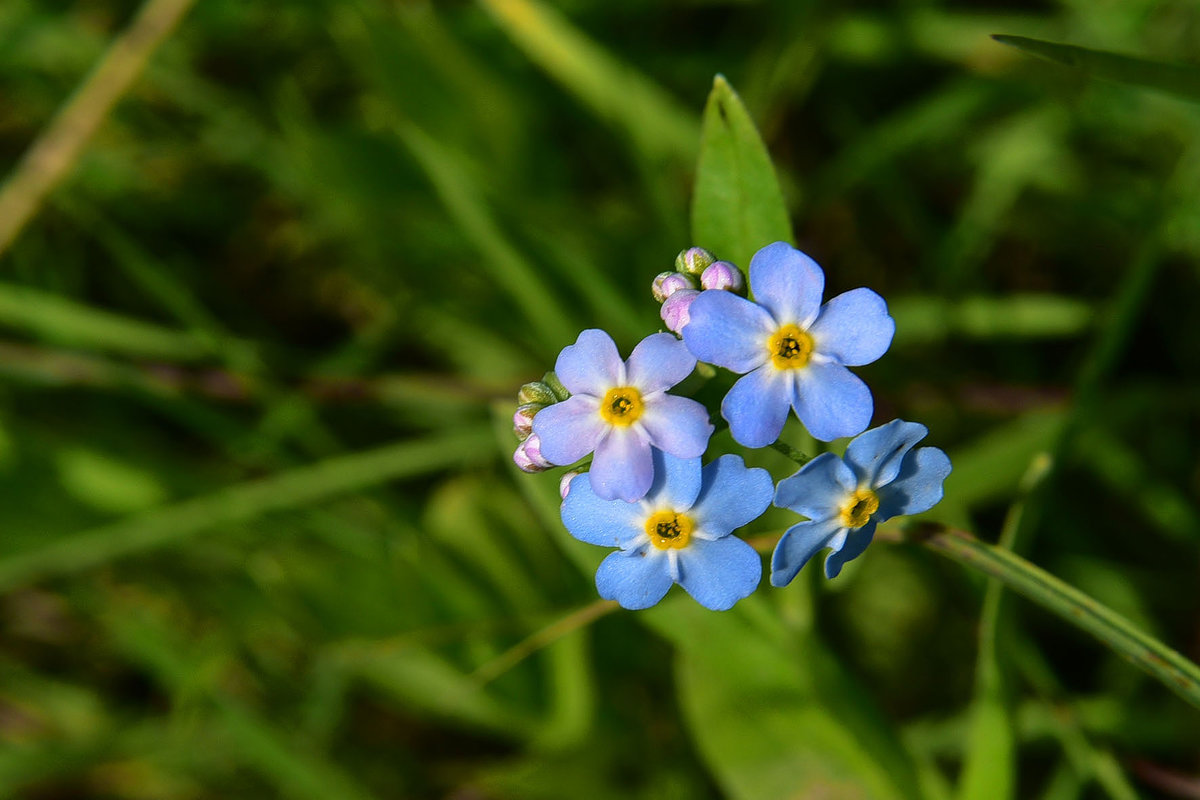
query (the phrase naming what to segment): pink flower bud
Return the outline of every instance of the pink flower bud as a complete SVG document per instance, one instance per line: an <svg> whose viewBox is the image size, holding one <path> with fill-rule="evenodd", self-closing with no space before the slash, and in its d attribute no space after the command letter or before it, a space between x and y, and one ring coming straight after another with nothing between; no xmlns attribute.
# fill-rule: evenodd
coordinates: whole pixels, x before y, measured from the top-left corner
<svg viewBox="0 0 1200 800"><path fill-rule="evenodd" d="M519 406L514 413L513 418L513 429L516 436L523 441L531 434L533 419L537 412L544 408L544 404L534 403L527 403Z"/></svg>
<svg viewBox="0 0 1200 800"><path fill-rule="evenodd" d="M689 321L689 309L692 302L699 296L700 292L694 289L683 289L672 294L663 304L660 310L660 315L668 329L678 334Z"/></svg>
<svg viewBox="0 0 1200 800"><path fill-rule="evenodd" d="M706 290L724 290L744 295L745 285L745 279L740 269L730 262L724 261L717 261L706 268L701 277L701 287Z"/></svg>
<svg viewBox="0 0 1200 800"><path fill-rule="evenodd" d="M554 466L541 455L540 446L540 440L536 434L530 434L516 449L513 455L513 460L517 467L526 473L536 473L544 471Z"/></svg>
<svg viewBox="0 0 1200 800"><path fill-rule="evenodd" d="M575 471L569 471L562 476L559 487L561 499L565 501L571 485L572 480L580 476L582 473Z"/></svg>
<svg viewBox="0 0 1200 800"><path fill-rule="evenodd" d="M710 252L700 247L691 247L679 253L675 261L676 271L695 276L701 275L704 270L716 260L715 256Z"/></svg>
<svg viewBox="0 0 1200 800"><path fill-rule="evenodd" d="M695 289L697 285L693 277L677 272L664 272L657 276L652 283L652 293L656 301L661 303L677 291L684 289Z"/></svg>

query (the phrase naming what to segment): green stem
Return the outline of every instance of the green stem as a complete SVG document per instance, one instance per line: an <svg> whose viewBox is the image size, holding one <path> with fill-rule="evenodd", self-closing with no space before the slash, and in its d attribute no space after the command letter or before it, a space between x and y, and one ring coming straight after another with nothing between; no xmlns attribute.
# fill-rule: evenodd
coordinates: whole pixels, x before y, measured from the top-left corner
<svg viewBox="0 0 1200 800"><path fill-rule="evenodd" d="M782 441L777 441L768 446L782 454L799 465L805 465L811 458L795 448Z"/></svg>
<svg viewBox="0 0 1200 800"><path fill-rule="evenodd" d="M918 527L910 535L911 539L957 562L977 569L1001 581L1010 588L1088 632L1200 709L1200 667L1176 651L1143 632L1124 617L1033 564L1006 550L977 540L968 533L935 525Z"/></svg>

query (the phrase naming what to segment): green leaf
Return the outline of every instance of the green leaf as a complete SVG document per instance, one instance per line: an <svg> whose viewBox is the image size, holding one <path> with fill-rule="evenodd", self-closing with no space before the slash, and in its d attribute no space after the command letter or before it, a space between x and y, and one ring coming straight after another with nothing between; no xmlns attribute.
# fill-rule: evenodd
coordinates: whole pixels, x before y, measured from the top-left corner
<svg viewBox="0 0 1200 800"><path fill-rule="evenodd" d="M1155 61L1103 51L1009 35L993 35L996 41L1049 60L1079 69L1098 78L1159 90L1176 96L1195 101L1200 100L1200 67Z"/></svg>
<svg viewBox="0 0 1200 800"><path fill-rule="evenodd" d="M742 600L732 611L716 614L697 606L691 599L678 595L643 615L647 622L677 645L676 684L690 732L726 795L733 798L834 797L909 798L919 796L913 765L899 745L894 732L817 637L785 628L778 611L759 595Z"/></svg>
<svg viewBox="0 0 1200 800"><path fill-rule="evenodd" d="M499 700L478 684L466 673L441 655L418 645L403 648L364 650L347 664L349 671L369 682L372 687L407 708L468 727L481 729L519 740L533 735L537 730L536 719L516 707Z"/></svg>
<svg viewBox="0 0 1200 800"><path fill-rule="evenodd" d="M760 248L775 241L792 241L793 237L788 213L770 158L753 122L739 97L723 76L717 75L705 108L702 138L692 209L692 230L693 244L707 248L720 257L746 268L752 255Z"/></svg>

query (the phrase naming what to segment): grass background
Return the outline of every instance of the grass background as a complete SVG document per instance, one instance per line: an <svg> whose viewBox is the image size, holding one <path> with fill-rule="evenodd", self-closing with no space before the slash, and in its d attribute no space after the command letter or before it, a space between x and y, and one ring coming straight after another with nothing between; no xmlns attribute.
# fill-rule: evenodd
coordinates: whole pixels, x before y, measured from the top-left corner
<svg viewBox="0 0 1200 800"><path fill-rule="evenodd" d="M486 0L442 3L313 0L275 5L206 0L188 10L0 260L0 797L133 798L1080 797L1200 797L1200 718L1178 698L1064 623L1019 600L982 617L983 581L919 548L878 543L829 585L810 568L789 590L763 589L728 615L705 613L679 594L645 615L597 605L590 574L604 553L572 541L557 521L556 477L520 475L510 464L512 398L585 326L609 329L624 350L659 325L648 282L692 242L687 219L704 100L718 72L739 89L776 165L799 245L825 266L830 294L866 284L887 297L899 327L891 353L860 371L876 393L876 420L919 419L956 463L944 503L930 515L995 539L1029 464L1049 453L1057 469L1028 502L1016 549L1191 656L1200 653L1197 266L1200 249L1200 113L1194 105L1029 58L988 38L1002 32L1186 62L1200 49L1200 10L1188 2L675 2ZM136 2L8 0L0 8L0 168L11 171L138 10ZM790 516L773 511L747 534L778 533ZM753 455L779 479L790 470L774 453Z"/></svg>

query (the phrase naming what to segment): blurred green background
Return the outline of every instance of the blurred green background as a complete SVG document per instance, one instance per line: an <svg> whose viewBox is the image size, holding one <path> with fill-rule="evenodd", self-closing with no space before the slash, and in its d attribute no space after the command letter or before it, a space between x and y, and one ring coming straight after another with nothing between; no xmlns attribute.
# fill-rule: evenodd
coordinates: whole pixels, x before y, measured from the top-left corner
<svg viewBox="0 0 1200 800"><path fill-rule="evenodd" d="M1017 599L981 622L981 578L916 546L878 543L828 585L813 566L788 590L763 589L729 613L704 612L678 590L652 613L616 612L596 599L591 573L605 553L572 541L557 520L557 475L525 476L512 468L509 417L518 385L538 377L583 327L605 327L625 350L660 325L648 285L691 240L687 214L704 102L717 72L739 90L774 158L800 246L825 266L830 294L865 284L887 297L899 327L891 353L860 372L875 391L877 420L921 420L956 463L944 503L929 515L995 539L1028 465L1045 452L1058 468L1028 506L1017 549L1193 658L1200 652L1199 375L1200 109L1175 98L1090 79L995 43L988 34L1011 33L1184 62L1200 53L1200 7L1185 1L936 2L521 0L443 2L175 0L183 15L0 260L0 798L549 798L1200 797L1200 716L1176 696L1057 618ZM122 0L5 0L0 6L0 174L9 174L140 8ZM746 533L776 534L795 519L774 510ZM789 464L772 452L748 457L784 478Z"/></svg>

